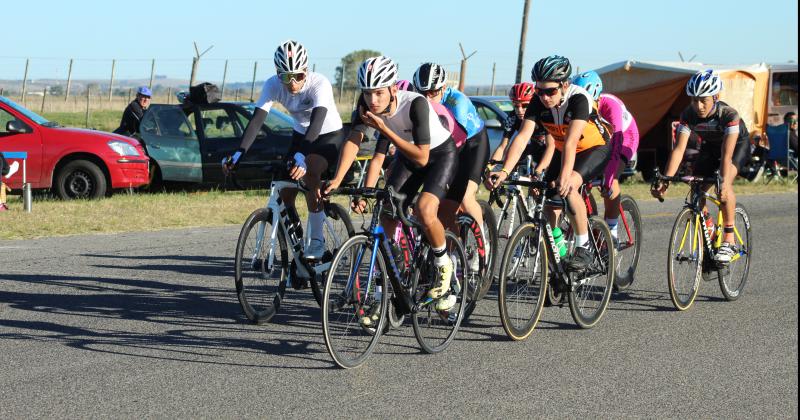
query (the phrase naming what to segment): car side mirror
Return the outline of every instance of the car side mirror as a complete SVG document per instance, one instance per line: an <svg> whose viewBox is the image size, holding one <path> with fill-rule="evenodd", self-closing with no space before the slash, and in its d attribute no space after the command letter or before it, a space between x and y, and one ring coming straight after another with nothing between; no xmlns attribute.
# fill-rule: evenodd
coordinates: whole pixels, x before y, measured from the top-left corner
<svg viewBox="0 0 800 420"><path fill-rule="evenodd" d="M16 133L23 134L29 132L29 127L22 122L18 120L12 120L7 122L6 127L6 131L10 133Z"/></svg>
<svg viewBox="0 0 800 420"><path fill-rule="evenodd" d="M502 125L499 120L495 119L490 119L486 121L485 120L485 125L487 128L498 129L502 128Z"/></svg>

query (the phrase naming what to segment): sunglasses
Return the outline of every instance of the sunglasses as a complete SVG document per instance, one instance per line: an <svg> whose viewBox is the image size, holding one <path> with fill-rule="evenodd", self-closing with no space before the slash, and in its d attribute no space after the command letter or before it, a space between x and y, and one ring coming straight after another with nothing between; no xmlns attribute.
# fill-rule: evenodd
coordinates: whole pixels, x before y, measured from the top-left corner
<svg viewBox="0 0 800 420"><path fill-rule="evenodd" d="M299 83L306 79L306 73L304 72L290 73L292 72L279 72L277 74L280 80L284 84L289 84L293 82Z"/></svg>
<svg viewBox="0 0 800 420"><path fill-rule="evenodd" d="M560 87L544 88L540 88L536 87L535 89L534 87L534 93L538 96L542 97L543 96L551 97L555 95L559 91Z"/></svg>

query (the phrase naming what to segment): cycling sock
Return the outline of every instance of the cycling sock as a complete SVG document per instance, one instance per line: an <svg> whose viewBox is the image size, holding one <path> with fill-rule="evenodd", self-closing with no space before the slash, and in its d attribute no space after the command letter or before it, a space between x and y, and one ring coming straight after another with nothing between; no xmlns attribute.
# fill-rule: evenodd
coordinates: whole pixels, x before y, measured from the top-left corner
<svg viewBox="0 0 800 420"><path fill-rule="evenodd" d="M604 219L607 224L611 232L613 238L616 239L618 238L618 218L613 218L615 219Z"/></svg>
<svg viewBox="0 0 800 420"><path fill-rule="evenodd" d="M576 239L576 246L580 247L584 247L589 241L589 237L588 233L586 234L577 234L575 235Z"/></svg>
<svg viewBox="0 0 800 420"><path fill-rule="evenodd" d="M326 217L324 211L318 212L309 212L308 218L309 222L309 230L308 234L310 239L316 239L322 241L324 240L323 231L323 226L325 218Z"/></svg>
<svg viewBox="0 0 800 420"><path fill-rule="evenodd" d="M443 246L439 248L433 248L434 256L434 263L436 267L440 267L444 266L451 261L447 255L446 248L447 247Z"/></svg>

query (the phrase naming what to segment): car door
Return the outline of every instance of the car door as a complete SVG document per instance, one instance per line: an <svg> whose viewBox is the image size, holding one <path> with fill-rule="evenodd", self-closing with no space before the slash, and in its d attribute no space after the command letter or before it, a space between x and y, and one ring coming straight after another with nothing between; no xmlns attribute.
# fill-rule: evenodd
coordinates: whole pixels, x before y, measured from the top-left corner
<svg viewBox="0 0 800 420"><path fill-rule="evenodd" d="M231 155L239 148L244 129L238 122L235 114L226 104L200 105L196 114L203 166L203 183L213 183L217 184L226 182L221 167L221 163L224 158ZM249 179L257 175L251 165L240 165L237 175L237 181Z"/></svg>
<svg viewBox="0 0 800 420"><path fill-rule="evenodd" d="M266 120L241 165L246 168L252 169L249 179L253 182L266 182L272 175L264 172L263 167L273 160L286 160L288 151L292 140L292 129L293 123L292 118L273 110L268 115ZM231 110L236 114L238 123L243 132L252 116L244 108L236 107Z"/></svg>
<svg viewBox="0 0 800 420"><path fill-rule="evenodd" d="M41 187L41 172L43 157L43 147L41 139L41 134L36 125L20 116L16 115L4 107L0 107L0 152L24 152L28 154L25 163L26 180L35 188ZM23 182L23 159L11 158L5 158L9 165L16 161L20 164L18 172L3 181L13 189L21 189ZM16 121L16 125L24 127L27 132L12 132L8 130L11 121Z"/></svg>
<svg viewBox="0 0 800 420"><path fill-rule="evenodd" d="M198 183L203 181L202 167L199 143L193 120L193 112L190 108L188 114L178 105L153 105L146 112L140 126L140 132L149 156L156 161L163 181L193 182Z"/></svg>

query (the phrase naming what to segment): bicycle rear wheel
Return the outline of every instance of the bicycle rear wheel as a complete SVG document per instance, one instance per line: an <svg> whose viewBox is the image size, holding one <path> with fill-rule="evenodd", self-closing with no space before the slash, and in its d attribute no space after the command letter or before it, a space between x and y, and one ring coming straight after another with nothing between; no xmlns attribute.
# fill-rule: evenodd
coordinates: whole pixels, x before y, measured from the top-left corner
<svg viewBox="0 0 800 420"><path fill-rule="evenodd" d="M359 366L367 360L379 340L386 321L387 299L388 294L386 269L381 249L375 259L375 264L371 266L372 256L371 240L366 235L356 235L345 241L335 256L326 279L322 305L322 323L325 345L334 361L341 368L353 368ZM380 304L379 321L375 328L364 328L360 322L360 318L369 312L374 304ZM382 293L378 293L379 286Z"/></svg>
<svg viewBox="0 0 800 420"><path fill-rule="evenodd" d="M615 288L619 290L625 289L633 283L637 267L640 254L641 242L643 237L641 215L636 201L631 197L627 195L622 195L620 199L620 221L618 227L618 242L617 252Z"/></svg>
<svg viewBox="0 0 800 420"><path fill-rule="evenodd" d="M589 221L589 229L590 243L594 256L592 264L582 276L570 274L571 279L568 300L571 313L574 320L581 328L591 328L597 324L607 309L613 290L615 271L615 254L611 232L603 219L597 216L590 216Z"/></svg>
<svg viewBox="0 0 800 420"><path fill-rule="evenodd" d="M323 225L323 232L326 250L321 262L323 264L330 263L337 251L346 240L355 234L351 220L347 212L341 205L334 203L326 202L324 206L324 210L326 214L326 218ZM322 291L327 274L327 270L321 270L310 281L313 295L318 304L322 305Z"/></svg>
<svg viewBox="0 0 800 420"><path fill-rule="evenodd" d="M262 208L254 211L243 224L237 243L235 258L235 283L238 299L247 319L254 323L267 322L276 314L285 292L288 269L288 254L286 241L280 229L274 229L271 210Z"/></svg>
<svg viewBox="0 0 800 420"><path fill-rule="evenodd" d="M513 271L513 275L508 275L506 269L501 269L498 298L500 318L504 329L508 336L514 340L522 340L528 337L534 329L543 310L548 283L548 259L544 247L544 243L539 226L530 222L517 228L505 249L501 267L505 267L516 254L520 256L519 268Z"/></svg>
<svg viewBox="0 0 800 420"><path fill-rule="evenodd" d="M722 269L718 270L719 282L722 293L726 300L733 301L739 298L746 284L749 273L750 263L752 256L752 244L751 227L749 217L745 209L742 205L737 203L735 210L734 233L736 253L730 263Z"/></svg>
<svg viewBox="0 0 800 420"><path fill-rule="evenodd" d="M690 208L684 208L679 212L673 227L670 240L668 258L668 287L671 299L676 309L682 311L688 309L692 304L697 295L702 274L704 245L703 240L703 228L699 222L699 218Z"/></svg>
<svg viewBox="0 0 800 420"><path fill-rule="evenodd" d="M481 290L488 290L491 283L491 279L488 273L488 256L486 252L483 232L475 219L468 215L463 214L458 216L459 233L466 255L468 265L470 269L466 281L467 294L468 302L465 311L465 319L469 317L473 311L481 297Z"/></svg>
<svg viewBox="0 0 800 420"><path fill-rule="evenodd" d="M497 217L496 216L494 210L489 203L483 200L478 200L478 202L481 207L484 223L484 233L489 242L488 263L488 274L490 278L485 288L479 295L479 299L483 299L488 292L489 289L494 278L494 274L497 258L499 254Z"/></svg>
<svg viewBox="0 0 800 420"><path fill-rule="evenodd" d="M454 264L449 293L456 296L456 304L447 311L440 311L435 309L436 301L431 301L425 296L439 275L433 262L434 258L433 252L428 244L423 244L420 255L418 268L414 273L412 283L412 291L416 309L412 314L412 324L416 338L423 350L428 353L438 353L444 350L449 346L456 334L463 319L468 300L467 295L466 279L469 274L469 268L467 258L463 247L457 236L451 232L446 231L446 246L449 254Z"/></svg>

